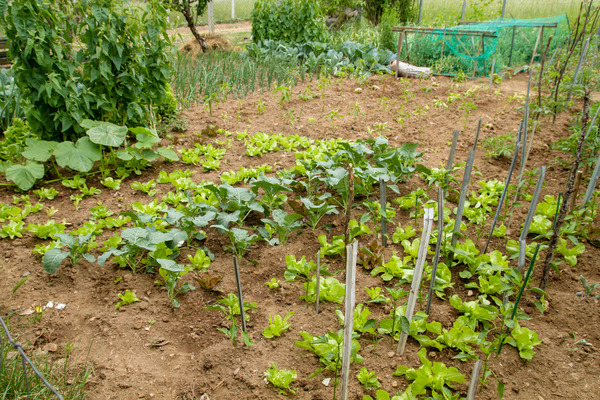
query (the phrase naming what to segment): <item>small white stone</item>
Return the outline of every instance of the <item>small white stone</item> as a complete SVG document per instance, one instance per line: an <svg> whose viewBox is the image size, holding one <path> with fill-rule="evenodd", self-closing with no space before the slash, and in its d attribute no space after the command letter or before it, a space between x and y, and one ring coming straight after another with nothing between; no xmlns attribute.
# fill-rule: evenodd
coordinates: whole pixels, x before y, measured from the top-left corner
<svg viewBox="0 0 600 400"><path fill-rule="evenodd" d="M322 384L325 386L329 386L331 379L332 378L325 378L324 380L323 378Z"/></svg>

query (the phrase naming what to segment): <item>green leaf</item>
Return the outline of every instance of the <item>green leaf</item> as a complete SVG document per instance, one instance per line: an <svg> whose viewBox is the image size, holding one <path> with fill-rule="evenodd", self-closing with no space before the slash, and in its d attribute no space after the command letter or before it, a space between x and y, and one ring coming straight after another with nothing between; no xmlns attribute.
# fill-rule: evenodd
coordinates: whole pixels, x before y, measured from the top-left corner
<svg viewBox="0 0 600 400"><path fill-rule="evenodd" d="M44 178L44 166L39 163L30 161L23 165L13 165L6 169L6 178L14 182L20 189L25 191L30 189L38 179Z"/></svg>
<svg viewBox="0 0 600 400"><path fill-rule="evenodd" d="M49 273L53 273L57 271L61 264L63 260L69 256L69 252L63 251L59 249L54 248L49 250L44 254L43 259L43 267L45 271Z"/></svg>
<svg viewBox="0 0 600 400"><path fill-rule="evenodd" d="M62 142L55 149L54 153L57 164L62 167L67 167L80 172L89 172L93 167L95 162L100 160L102 156L100 149L96 144L92 143L88 137L81 137L75 145L69 141Z"/></svg>
<svg viewBox="0 0 600 400"><path fill-rule="evenodd" d="M166 159L172 161L178 161L179 159L178 155L172 150L173 149L160 147L155 151Z"/></svg>
<svg viewBox="0 0 600 400"><path fill-rule="evenodd" d="M33 139L26 139L26 147L22 154L26 159L44 162L48 161L51 158L52 154L59 143L58 142Z"/></svg>
<svg viewBox="0 0 600 400"><path fill-rule="evenodd" d="M91 141L96 144L112 147L118 147L123 144L128 131L128 127L120 126L108 122L98 121L94 121L86 119L81 122L81 126L87 130L86 133Z"/></svg>

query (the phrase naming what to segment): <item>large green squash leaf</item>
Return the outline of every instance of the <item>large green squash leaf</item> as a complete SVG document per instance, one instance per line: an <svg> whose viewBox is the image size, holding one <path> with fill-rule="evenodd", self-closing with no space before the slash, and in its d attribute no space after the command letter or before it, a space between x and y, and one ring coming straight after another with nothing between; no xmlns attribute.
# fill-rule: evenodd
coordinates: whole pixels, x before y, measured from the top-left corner
<svg viewBox="0 0 600 400"><path fill-rule="evenodd" d="M100 145L112 147L118 147L123 144L128 131L128 127L121 126L107 122L99 121L94 121L87 119L82 121L81 126L87 130L86 133L92 142Z"/></svg>
<svg viewBox="0 0 600 400"><path fill-rule="evenodd" d="M44 174L44 167L42 164L35 162L28 162L24 165L12 165L6 169L6 175L7 179L13 181L20 189L25 191L30 189L35 183L39 179L43 178Z"/></svg>
<svg viewBox="0 0 600 400"><path fill-rule="evenodd" d="M100 160L102 155L100 149L96 144L92 143L88 137L81 137L75 145L69 141L59 143L54 152L55 158L58 165L62 167L67 167L80 172L89 172L93 167L95 162Z"/></svg>

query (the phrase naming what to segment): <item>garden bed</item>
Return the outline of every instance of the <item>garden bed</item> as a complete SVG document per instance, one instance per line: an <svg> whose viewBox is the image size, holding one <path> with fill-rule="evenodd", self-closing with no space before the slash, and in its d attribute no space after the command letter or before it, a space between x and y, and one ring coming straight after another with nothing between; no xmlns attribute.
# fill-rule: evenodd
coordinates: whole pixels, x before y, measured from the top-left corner
<svg viewBox="0 0 600 400"><path fill-rule="evenodd" d="M205 309L227 293L236 293L232 254L226 251L227 237L208 227L205 246L215 254L208 270L223 275L220 294L200 289L179 295L180 308L173 307L163 286L157 286L158 274L133 273L109 261L103 267L83 260L74 267L65 262L54 275L43 271L41 259L30 252L43 241L26 232L22 238L0 240L2 316L10 313L15 336L28 340L27 353L45 352L48 344L57 344L57 351L49 354L57 362L64 358L64 346L75 344L82 360L89 346L94 371L86 386L89 399L199 399L204 393L212 400L234 395L240 400L281 398L276 388L265 383L264 373L273 361L281 368L297 370L296 394L293 399L332 399L333 388L321 382L334 376L329 370L310 378L320 365L314 354L294 345L303 330L315 336L342 329L334 312L343 306L322 301L319 315L300 298L305 288L298 282L283 282L287 255L313 260L319 248L318 236L325 234L328 241L343 233L343 214L325 216L314 232L308 227L294 233L283 247L257 242L240 262L244 301L257 303L259 310L249 311L248 332L255 346L245 347L239 336L236 347L218 328L229 328L229 323L220 312ZM116 214L130 209L133 202L147 203L168 193L172 186L158 183L153 197L131 188L129 183L156 180L160 171L193 170L192 181L211 180L219 184L221 172L267 164L275 171L292 168L296 163L295 152L278 151L250 157L239 132L296 135L315 140L329 139L362 140L383 135L395 147L417 142L424 166L434 168L446 163L454 129L460 129L455 163L464 162L475 141L477 119L483 119L480 140L518 130L527 82L524 76L514 77L489 90L489 80L457 83L443 77L435 80L396 80L390 76L374 76L368 79L315 79L290 89L287 101L280 92L258 94L213 105L211 116L201 104L182 113L189 126L185 134L172 133L160 145L174 145L177 150L192 148L201 140L227 149L218 171L204 172L202 166L163 162L125 180L117 192L102 186L97 177L89 177L87 185L102 188L102 193L82 199L77 210L69 196L76 192L58 183L48 185L60 192L53 201L44 200L44 209L55 208L54 220L68 222L67 232L90 220L90 209L101 203ZM546 311L542 315L533 303L538 298L529 291L519 305L532 319L520 323L538 334L540 342L531 361L522 360L515 348L506 344L499 357L490 357L489 366L505 385L505 399L595 399L600 389L598 376L600 332L599 303L575 295L583 290L579 275L591 283L600 282L597 261L600 250L586 243L586 251L578 256L575 267L563 262L549 283ZM418 369L420 345L410 337L404 357L395 354L388 335L380 334L374 339L368 334L359 339L364 363L351 365L350 399L361 399L367 392L354 377L363 365L379 377L381 388L391 393L401 392L411 383L403 377L391 375L400 365ZM573 117L563 112L554 124L544 119L533 143L527 169L549 166L542 195L555 195L563 191L568 172L554 158L569 160L568 155L551 149L552 142L570 135L568 127ZM446 300L456 294L465 301L477 300L478 290L464 287L467 281L458 275L466 266L451 267L453 285L445 290L445 299L435 298L428 321L437 321L447 330L459 314ZM418 175L398 184L399 194L388 191L388 200L397 211L389 230L392 234L398 225L413 225L420 237L422 222L420 216L416 222L392 200L419 188L430 189ZM478 149L474 164L482 176L473 177L471 188L476 191L479 179L505 181L511 159L490 160ZM455 360L455 350L427 348L427 359L455 367L469 379L473 362ZM386 282L358 266L356 303L369 301L364 287L392 287L397 279ZM278 338L267 339L261 335L271 315L292 312L291 329ZM510 238L518 238L528 206L515 208ZM368 304L371 316L379 321L389 314L392 306L383 302ZM63 310L47 308L33 324L34 316L18 315L50 302L67 304ZM141 301L114 310L120 293L133 290ZM492 378L476 399L497 399L496 382ZM197 134L210 125L233 133L201 138ZM9 204L17 193L4 186L0 192L0 203ZM324 259L332 272L344 269L340 256ZM391 244L384 250L384 260L389 260L393 251L404 254L401 244ZM44 212L28 215L26 222L46 223L48 216ZM506 254L504 240L495 238L490 247ZM183 248L178 262L187 264L187 255L196 251ZM466 396L467 382L455 385L460 397ZM533 282L537 287L541 271L541 260L534 271ZM274 278L280 281L279 289L271 289L264 284ZM357 206L350 215L358 220L366 209ZM115 232L106 231L95 239L99 244ZM259 224L261 216L250 215L248 226ZM26 275L29 279L11 295L12 290ZM358 238L359 242L375 239L373 234ZM335 277L343 283L345 274L337 271ZM428 196L436 198L433 186ZM474 239L473 229L467 235Z"/></svg>

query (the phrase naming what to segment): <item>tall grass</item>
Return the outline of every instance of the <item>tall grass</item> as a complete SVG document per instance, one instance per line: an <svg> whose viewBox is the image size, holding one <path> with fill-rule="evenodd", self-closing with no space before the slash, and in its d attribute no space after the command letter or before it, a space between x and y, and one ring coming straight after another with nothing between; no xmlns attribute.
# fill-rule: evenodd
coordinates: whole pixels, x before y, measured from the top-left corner
<svg viewBox="0 0 600 400"><path fill-rule="evenodd" d="M254 59L244 53L214 51L191 58L186 55L180 55L176 61L172 87L181 106L185 108L199 102L207 103L209 107L214 103L222 102L228 97L243 97L255 91L269 90L275 85L293 86L306 79L306 68L293 59L280 57L274 54L260 59Z"/></svg>
<svg viewBox="0 0 600 400"><path fill-rule="evenodd" d="M15 353L15 349L8 341L2 328L0 328L0 338L2 343L0 363L0 399L23 399L27 398L45 400L57 399L54 395L41 381L28 366L24 373L21 357ZM54 361L47 355L29 356L36 367L61 395L66 400L82 400L86 398L84 387L92 371L87 354L84 361L84 365L74 365L76 356L73 352L73 345L67 344L64 349L59 350L64 361L60 363ZM27 380L29 387L28 393L25 382L25 373L27 373ZM11 330L11 324L7 318L7 324ZM13 336L13 340L21 339Z"/></svg>
<svg viewBox="0 0 600 400"><path fill-rule="evenodd" d="M573 20L577 15L579 8L580 1L576 0L507 0L505 18L539 18L567 14L570 20ZM463 0L423 0L422 23L423 26L449 26L454 25L460 20L462 9ZM486 9L476 6L482 2L475 0L468 0L465 19L470 20L483 20L496 18L500 17L502 5L502 0L494 0Z"/></svg>

